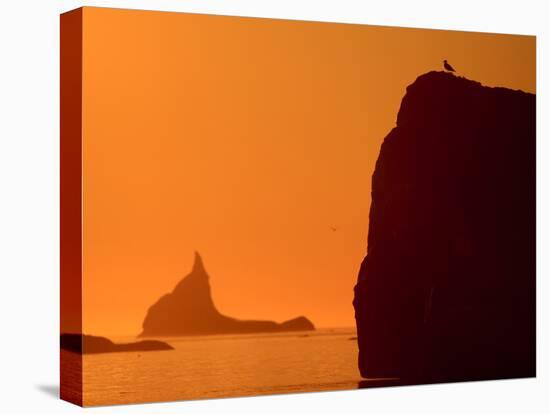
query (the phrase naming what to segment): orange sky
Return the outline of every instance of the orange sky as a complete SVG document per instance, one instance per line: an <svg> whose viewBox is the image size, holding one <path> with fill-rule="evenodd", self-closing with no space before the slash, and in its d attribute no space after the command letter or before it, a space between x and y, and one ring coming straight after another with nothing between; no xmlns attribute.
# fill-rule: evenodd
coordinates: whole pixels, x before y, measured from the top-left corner
<svg viewBox="0 0 550 414"><path fill-rule="evenodd" d="M220 311L234 317L282 320L305 314L319 327L353 326L352 291L360 263L366 251L371 176L382 140L392 127L405 89L421 73L440 68L444 57L464 76L491 85L535 91L535 37L411 29L94 8L85 8L83 55L83 172L84 203L83 332L110 335L137 334L148 307L191 270L194 250L200 251L211 278L214 300Z"/></svg>

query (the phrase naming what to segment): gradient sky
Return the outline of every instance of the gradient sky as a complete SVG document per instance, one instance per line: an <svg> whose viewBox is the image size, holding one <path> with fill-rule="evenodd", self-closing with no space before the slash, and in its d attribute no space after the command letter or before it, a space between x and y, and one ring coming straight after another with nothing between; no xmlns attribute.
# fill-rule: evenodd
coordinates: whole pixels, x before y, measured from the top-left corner
<svg viewBox="0 0 550 414"><path fill-rule="evenodd" d="M441 70L442 59L448 59L462 76L490 85L535 92L535 37L355 25L92 8L84 8L83 69L84 202L83 327L85 333L113 335L138 334L148 307L190 271L195 249L201 253L211 281L214 300L219 310L232 317L281 320L305 314L319 327L353 326L353 288L361 261L366 253L371 177L381 142L393 126L406 86L427 70Z"/></svg>

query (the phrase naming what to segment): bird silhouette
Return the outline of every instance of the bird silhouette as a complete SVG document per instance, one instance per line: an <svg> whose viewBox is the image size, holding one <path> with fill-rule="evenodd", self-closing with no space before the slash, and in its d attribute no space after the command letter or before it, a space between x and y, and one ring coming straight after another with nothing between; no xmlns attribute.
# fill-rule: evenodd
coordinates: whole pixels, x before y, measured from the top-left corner
<svg viewBox="0 0 550 414"><path fill-rule="evenodd" d="M455 72L455 69L446 61L448 60L444 60L444 69L447 71L451 72Z"/></svg>

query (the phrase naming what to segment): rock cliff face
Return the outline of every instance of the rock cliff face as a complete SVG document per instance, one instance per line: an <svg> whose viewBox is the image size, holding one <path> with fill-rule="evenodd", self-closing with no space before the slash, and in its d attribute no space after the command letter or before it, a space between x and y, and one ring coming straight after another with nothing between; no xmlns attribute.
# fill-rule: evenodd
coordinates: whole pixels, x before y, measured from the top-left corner
<svg viewBox="0 0 550 414"><path fill-rule="evenodd" d="M372 196L367 255L361 265L355 292L354 305L358 331L359 367L363 377L398 377L407 382L452 381L535 376L535 95L503 88L490 88L473 81L442 72L431 72L421 76L408 87L397 118L397 125L384 139L372 179Z"/></svg>
<svg viewBox="0 0 550 414"><path fill-rule="evenodd" d="M190 274L180 281L172 292L163 296L154 304L150 307L143 323L143 332L138 336L145 337L199 335L238 333L250 333L315 330L314 325L306 318L302 316L282 323L277 323L272 321L250 320L240 320L222 315L216 308L212 300L208 274L205 269L200 255L196 252L194 265Z"/></svg>

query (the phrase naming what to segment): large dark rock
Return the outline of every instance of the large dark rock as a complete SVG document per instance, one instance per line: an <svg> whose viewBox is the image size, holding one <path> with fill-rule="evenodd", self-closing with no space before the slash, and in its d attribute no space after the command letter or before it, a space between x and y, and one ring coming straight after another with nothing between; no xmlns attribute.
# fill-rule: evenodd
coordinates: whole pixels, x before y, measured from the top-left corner
<svg viewBox="0 0 550 414"><path fill-rule="evenodd" d="M154 304L150 307L143 323L143 331L139 336L146 337L201 335L238 333L236 334L249 333L293 331L300 331L315 330L314 325L306 318L302 316L282 323L277 323L272 321L250 320L240 320L223 315L216 309L212 299L208 275L205 269L200 255L196 252L194 265L190 274L181 280L172 292L163 296Z"/></svg>
<svg viewBox="0 0 550 414"><path fill-rule="evenodd" d="M397 118L397 125L384 140L372 179L372 196L367 254L361 266L355 291L354 306L358 331L359 367L363 377L399 377L405 382L451 381L535 376L535 95L503 88L490 88L473 81L442 72L431 72L421 76L408 87Z"/></svg>
<svg viewBox="0 0 550 414"><path fill-rule="evenodd" d="M77 353L90 354L118 352L145 351L173 350L173 347L167 343L155 340L148 340L130 343L115 343L104 337L90 335L72 334L61 334L60 343L61 349Z"/></svg>

